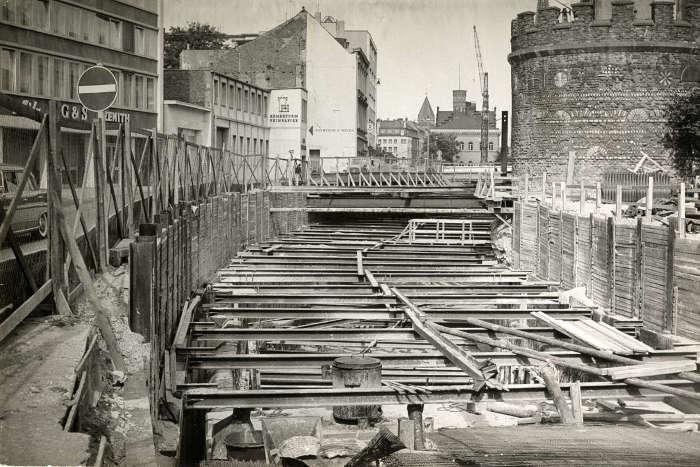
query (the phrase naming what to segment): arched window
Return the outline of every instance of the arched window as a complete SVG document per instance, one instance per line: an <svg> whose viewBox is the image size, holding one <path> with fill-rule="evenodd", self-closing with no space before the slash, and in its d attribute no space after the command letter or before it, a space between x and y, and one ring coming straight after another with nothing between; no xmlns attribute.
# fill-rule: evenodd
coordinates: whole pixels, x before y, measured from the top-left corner
<svg viewBox="0 0 700 467"><path fill-rule="evenodd" d="M473 151L474 147L474 146L473 142L469 142L468 145L468 149L469 151Z"/></svg>
<svg viewBox="0 0 700 467"><path fill-rule="evenodd" d="M492 150L494 149L494 145L493 142L489 142L488 148L490 149L488 150Z"/></svg>

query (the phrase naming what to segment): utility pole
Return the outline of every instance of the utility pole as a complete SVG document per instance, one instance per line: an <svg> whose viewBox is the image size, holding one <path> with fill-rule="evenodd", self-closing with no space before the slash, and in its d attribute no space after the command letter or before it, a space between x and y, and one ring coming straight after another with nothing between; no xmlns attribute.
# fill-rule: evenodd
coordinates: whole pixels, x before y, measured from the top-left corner
<svg viewBox="0 0 700 467"><path fill-rule="evenodd" d="M489 119L489 102L488 79L488 73L484 70L482 57L478 35L476 26L473 27L474 35L475 52L478 66L483 101L481 114L482 118L481 127L481 155L480 162L484 164L488 162Z"/></svg>

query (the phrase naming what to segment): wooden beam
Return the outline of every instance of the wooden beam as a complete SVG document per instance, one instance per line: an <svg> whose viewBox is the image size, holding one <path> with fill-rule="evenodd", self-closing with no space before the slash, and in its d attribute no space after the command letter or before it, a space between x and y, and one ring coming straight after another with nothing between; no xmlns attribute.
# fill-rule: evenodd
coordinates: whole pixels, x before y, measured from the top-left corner
<svg viewBox="0 0 700 467"><path fill-rule="evenodd" d="M490 365L486 362L478 361L454 343L443 336L417 307L395 288L391 288L392 293L406 306L405 314L412 322L414 331L428 341L456 366L463 370L475 379L475 387L481 387L486 386L490 388L502 388L501 385L492 379L492 375L485 374L483 368Z"/></svg>
<svg viewBox="0 0 700 467"><path fill-rule="evenodd" d="M363 251L359 250L356 252L357 270L357 275L361 277L364 276L364 272L363 259L362 252Z"/></svg>
<svg viewBox="0 0 700 467"><path fill-rule="evenodd" d="M45 298L49 296L52 291L52 282L50 279L43 285L31 296L0 324L0 342L15 329L14 328L22 322Z"/></svg>

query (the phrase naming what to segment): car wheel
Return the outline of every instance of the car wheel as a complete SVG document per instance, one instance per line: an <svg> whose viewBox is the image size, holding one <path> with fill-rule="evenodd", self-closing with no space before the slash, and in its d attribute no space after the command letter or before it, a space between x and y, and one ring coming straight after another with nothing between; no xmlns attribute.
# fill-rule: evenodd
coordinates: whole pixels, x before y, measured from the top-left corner
<svg viewBox="0 0 700 467"><path fill-rule="evenodd" d="M42 213L39 218L38 223L38 232L41 238L46 238L48 231L48 222L47 213Z"/></svg>

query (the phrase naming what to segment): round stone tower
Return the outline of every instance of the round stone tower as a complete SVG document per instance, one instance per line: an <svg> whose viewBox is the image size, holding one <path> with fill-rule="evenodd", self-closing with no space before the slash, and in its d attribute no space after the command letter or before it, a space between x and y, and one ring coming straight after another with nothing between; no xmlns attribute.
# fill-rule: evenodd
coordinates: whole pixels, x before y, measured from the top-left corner
<svg viewBox="0 0 700 467"><path fill-rule="evenodd" d="M662 143L668 109L678 97L685 96L700 85L700 0L679 0L678 8L673 0L658 0L650 2L650 19L637 16L634 0L609 0L607 19L597 17L595 10L601 0L573 3L571 11L563 11L544 0L539 0L537 12L522 12L512 23L511 53L508 58L512 68L512 157L516 173L540 174L544 170L560 181L565 174L569 151L576 151L576 177L591 181L605 172L632 168L644 153L665 167L671 168L668 152Z"/></svg>

